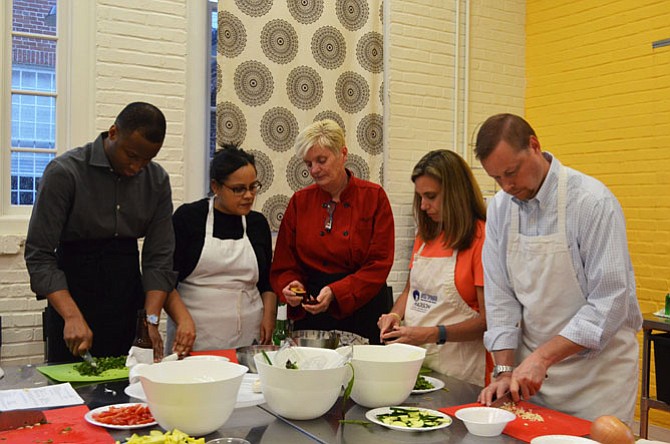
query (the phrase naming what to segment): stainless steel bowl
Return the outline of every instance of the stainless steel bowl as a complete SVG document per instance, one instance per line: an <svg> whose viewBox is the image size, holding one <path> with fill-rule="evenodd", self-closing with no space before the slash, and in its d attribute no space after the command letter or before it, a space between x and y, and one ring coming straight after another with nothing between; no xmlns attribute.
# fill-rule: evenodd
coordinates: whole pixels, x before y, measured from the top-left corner
<svg viewBox="0 0 670 444"><path fill-rule="evenodd" d="M236 356L239 364L243 365L249 368L249 373L257 373L257 370L254 358L255 355L262 352L263 350L267 352L270 351L274 351L279 349L279 347L275 345L250 345L252 346L247 346L236 349Z"/></svg>
<svg viewBox="0 0 670 444"><path fill-rule="evenodd" d="M338 333L334 331L310 330L297 330L292 332L292 338L298 346L312 347L321 348L336 349L339 344L340 337Z"/></svg>

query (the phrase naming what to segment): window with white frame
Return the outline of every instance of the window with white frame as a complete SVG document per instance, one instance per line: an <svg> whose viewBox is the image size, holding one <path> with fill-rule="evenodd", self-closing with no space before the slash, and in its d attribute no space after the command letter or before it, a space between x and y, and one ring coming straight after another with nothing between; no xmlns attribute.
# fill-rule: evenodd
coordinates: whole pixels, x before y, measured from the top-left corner
<svg viewBox="0 0 670 444"><path fill-rule="evenodd" d="M11 83L10 176L10 197L9 201L11 205L33 205L40 178L46 165L56 154L56 105L57 95L56 70L56 54L58 43L56 28L57 0L13 0L12 10L11 49L12 54Z"/></svg>
<svg viewBox="0 0 670 444"><path fill-rule="evenodd" d="M95 23L96 1L54 0L2 0L0 7L0 234L25 232L28 216L45 167L54 156L74 146L79 146L89 140L94 131L95 81Z"/></svg>

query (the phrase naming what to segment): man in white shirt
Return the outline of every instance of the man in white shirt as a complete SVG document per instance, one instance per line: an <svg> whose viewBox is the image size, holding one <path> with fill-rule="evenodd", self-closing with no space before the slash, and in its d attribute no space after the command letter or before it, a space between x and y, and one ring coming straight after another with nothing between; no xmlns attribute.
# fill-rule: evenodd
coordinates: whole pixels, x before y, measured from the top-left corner
<svg viewBox="0 0 670 444"><path fill-rule="evenodd" d="M599 181L562 165L549 152L543 152L535 132L523 118L510 114L498 114L487 119L478 132L475 153L485 170L503 188L488 205L486 237L483 253L487 323L484 341L496 364L491 384L482 390L478 400L485 405L509 390L514 400L532 398L532 402L590 420L610 413L631 424L637 395L638 349L636 333L641 328L642 318L636 296L634 275L628 249L623 212L615 196Z"/></svg>

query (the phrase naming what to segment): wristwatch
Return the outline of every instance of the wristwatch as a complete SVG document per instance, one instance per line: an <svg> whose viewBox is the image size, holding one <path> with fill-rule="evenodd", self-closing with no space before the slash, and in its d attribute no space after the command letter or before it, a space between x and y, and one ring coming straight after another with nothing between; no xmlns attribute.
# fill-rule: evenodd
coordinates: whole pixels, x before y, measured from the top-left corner
<svg viewBox="0 0 670 444"><path fill-rule="evenodd" d="M148 324L150 324L154 326L158 326L159 324L159 319L158 315L152 314L147 314L146 319Z"/></svg>
<svg viewBox="0 0 670 444"><path fill-rule="evenodd" d="M443 325L438 325L438 339L436 343L436 344L441 345L446 343L447 339L447 331L445 326Z"/></svg>
<svg viewBox="0 0 670 444"><path fill-rule="evenodd" d="M497 378L500 374L508 372L513 372L514 368L513 366L503 365L495 365L494 368L492 376L493 378Z"/></svg>

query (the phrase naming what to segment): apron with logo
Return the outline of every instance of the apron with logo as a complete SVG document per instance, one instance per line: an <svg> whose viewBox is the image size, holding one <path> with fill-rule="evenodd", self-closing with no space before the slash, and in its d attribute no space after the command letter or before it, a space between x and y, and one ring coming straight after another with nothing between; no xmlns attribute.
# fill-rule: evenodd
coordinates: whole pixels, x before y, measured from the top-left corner
<svg viewBox="0 0 670 444"><path fill-rule="evenodd" d="M410 275L410 290L405 309L405 323L409 326L425 326L448 325L475 318L480 315L464 301L458 292L454 282L457 254L457 250L453 250L451 257L421 257L425 242L416 253ZM482 339L459 342L448 342L442 345L432 344L423 345L428 350L423 364L436 371L480 386L484 385L486 358L486 352Z"/></svg>
<svg viewBox="0 0 670 444"><path fill-rule="evenodd" d="M179 284L178 290L195 323L197 335L193 350L227 349L250 345L255 340L260 340L260 326L263 315L263 303L256 285L259 278L257 258L246 232L246 217L242 215L243 235L239 240L213 238L214 215L213 199L210 199L204 243L200 258L193 272ZM176 327L172 320L168 318L168 348L173 343Z"/></svg>
<svg viewBox="0 0 670 444"><path fill-rule="evenodd" d="M558 334L582 306L587 303L575 274L566 236L567 170L561 167L559 174L557 201L558 221L556 233L542 236L524 236L519 233L519 211L517 205L512 205L507 254L508 271L514 291L523 308L521 345L517 351L517 358L519 363L540 346ZM540 390L531 400L535 403L589 420L602 415L613 415L631 424L637 390L637 380L630 380L637 375L638 357L638 346L635 333L632 329L622 328L614 335L602 352L591 360L577 354L551 366Z"/></svg>

